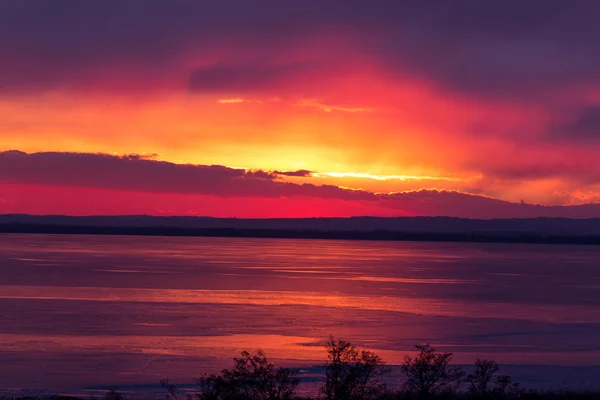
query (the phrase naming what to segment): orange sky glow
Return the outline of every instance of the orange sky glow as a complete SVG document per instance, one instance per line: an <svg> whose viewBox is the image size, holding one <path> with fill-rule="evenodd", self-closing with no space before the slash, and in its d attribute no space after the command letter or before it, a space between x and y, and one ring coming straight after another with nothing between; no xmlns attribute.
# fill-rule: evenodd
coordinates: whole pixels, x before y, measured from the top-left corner
<svg viewBox="0 0 600 400"><path fill-rule="evenodd" d="M47 46L64 45L64 60L23 42L0 41L0 55L11 58L0 70L6 90L0 91L0 189L0 212L98 214L115 213L194 213L219 216L276 216L423 215L419 207L385 206L380 202L310 194L252 194L253 202L265 205L240 209L234 204L244 195L202 193L184 194L161 189L155 204L131 206L140 193L157 192L152 188L109 187L91 180L88 185L71 185L68 178L58 184L13 173L11 150L32 156L43 153L103 154L119 157L135 154L148 161L148 180L152 180L152 165L181 164L219 166L250 171L306 171L278 175L273 179L299 187L307 184L375 194L451 192L516 203L569 206L600 202L600 168L594 136L578 135L585 122L596 121L586 115L600 107L600 80L592 76L583 84L564 76L559 86L552 76L531 90L510 80L536 74L529 63L543 64L544 58L564 50L560 43L530 60L520 53L520 42L490 40L489 45L513 55L518 73L502 78L515 93L489 88L497 69L492 56L476 41L448 38L448 47L427 42L429 57L414 53L408 42L399 50L388 48L386 33L350 5L347 18L327 24L331 10L324 6L322 19L304 21L301 6L287 10L276 7L273 17L264 15L265 30L282 30L283 37L244 34L255 26L250 21L232 33L217 27L208 39L191 25L188 32L167 16L162 34L178 38L169 48L158 42L144 50L127 43L111 46L76 23L59 24L65 16L47 19L53 28ZM83 205L72 200L90 190L118 190L121 202ZM298 12L298 27L288 29L277 24L277 13ZM473 51L474 64L453 65L463 59L444 58L458 49ZM447 72L479 66L473 77L457 75L463 87L450 80ZM31 201L42 195L52 198L59 186L63 188L62 202L43 205ZM85 55L71 36L78 31L90 44ZM107 23L109 16L101 13L84 17L101 26ZM425 61L447 63L446 70L436 71ZM43 166L63 174L59 160ZM205 196L220 198L224 207L213 205ZM151 6L148 13L159 13L162 6ZM16 10L24 19L31 18L25 10ZM179 3L172 12L187 12ZM492 71L488 79L484 67Z"/></svg>

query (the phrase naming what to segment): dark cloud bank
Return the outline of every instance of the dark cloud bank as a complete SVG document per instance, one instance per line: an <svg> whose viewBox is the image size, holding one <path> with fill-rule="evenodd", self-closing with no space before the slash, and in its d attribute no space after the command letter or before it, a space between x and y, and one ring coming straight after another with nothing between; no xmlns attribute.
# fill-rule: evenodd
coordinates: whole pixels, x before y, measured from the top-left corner
<svg viewBox="0 0 600 400"><path fill-rule="evenodd" d="M562 140L570 140L574 142L589 142L596 145L600 144L600 107L590 107L592 106L584 108L571 120L557 126L550 130L550 136Z"/></svg>
<svg viewBox="0 0 600 400"><path fill-rule="evenodd" d="M153 193L164 193L217 196L227 198L265 198L294 197L336 199L342 201L360 202L398 211L398 215L434 215L475 218L550 217L564 217L581 218L600 217L600 204L573 206L544 206L525 204L517 204L481 196L449 191L424 190L389 194L379 194L361 190L352 190L330 185L299 184L282 181L281 175L306 176L309 171L271 172L258 170L250 171L219 166L176 164L138 156L113 156L104 154L47 152L29 154L18 151L0 152L0 184L55 186L70 188L90 188Z"/></svg>
<svg viewBox="0 0 600 400"><path fill-rule="evenodd" d="M192 90L207 91L227 89L246 90L280 83L283 78L310 69L324 69L326 60L336 59L346 48L352 48L378 60L391 70L410 71L434 81L441 87L466 94L522 100L526 98L539 98L569 86L600 82L600 26L597 22L600 4L593 0L516 0L494 1L465 0L441 2L434 0L331 1L307 0L298 2L227 0L220 1L154 0L95 0L83 2L76 0L0 0L0 54L10 56L9 62L0 63L0 84L4 89L31 90L71 84L85 79L86 75L100 76L104 65L116 65L136 71L140 79L172 73L179 56L189 50L216 58L210 65L200 67L188 77ZM338 54L322 55L307 64L271 62L279 55L301 44L318 43L318 39L332 35L343 39Z"/></svg>

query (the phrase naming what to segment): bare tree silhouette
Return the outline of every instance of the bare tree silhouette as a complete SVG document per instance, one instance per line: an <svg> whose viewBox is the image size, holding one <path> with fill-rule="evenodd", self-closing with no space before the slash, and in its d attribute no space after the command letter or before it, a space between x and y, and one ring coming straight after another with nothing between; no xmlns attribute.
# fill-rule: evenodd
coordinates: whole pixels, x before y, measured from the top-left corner
<svg viewBox="0 0 600 400"><path fill-rule="evenodd" d="M415 357L406 356L401 369L407 378L403 385L404 391L408 394L417 395L421 398L428 398L434 395L446 392L453 392L457 390L460 385L465 374L459 367L455 367L450 365L453 353L449 352L438 353L435 349L428 344L415 346L420 353Z"/></svg>
<svg viewBox="0 0 600 400"><path fill-rule="evenodd" d="M483 398L491 396L509 396L518 395L520 391L519 385L512 382L511 376L503 375L497 375L499 368L498 364L493 360L481 359L476 359L475 364L475 370L466 377L469 384L468 392L473 396Z"/></svg>
<svg viewBox="0 0 600 400"><path fill-rule="evenodd" d="M240 358L234 358L234 368L222 370L220 374L205 375L198 380L200 389L197 394L198 400L291 400L298 383L295 372L284 368L277 368L269 361L262 350L258 350L253 354L243 350Z"/></svg>
<svg viewBox="0 0 600 400"><path fill-rule="evenodd" d="M384 362L379 356L372 352L358 349L350 343L342 340L336 340L331 336L327 347L327 360L325 366L325 384L320 390L327 400L358 400L375 398L382 395L387 389L383 378L389 371Z"/></svg>
<svg viewBox="0 0 600 400"><path fill-rule="evenodd" d="M167 391L166 398L166 400L179 400L179 396L178 395L179 391L177 387L173 384L172 384L168 378L164 378L166 379L161 379L160 383L163 388ZM188 394L187 393L186 400L191 400L192 395Z"/></svg>
<svg viewBox="0 0 600 400"><path fill-rule="evenodd" d="M470 385L468 390L471 395L485 397L492 391L491 383L493 378L499 369L498 365L494 360L480 359L476 359L474 372L467 376L467 381Z"/></svg>
<svg viewBox="0 0 600 400"><path fill-rule="evenodd" d="M507 375L502 375L497 377L494 387L494 394L501 396L507 397L516 397L520 396L522 392L519 384L512 382L512 378Z"/></svg>

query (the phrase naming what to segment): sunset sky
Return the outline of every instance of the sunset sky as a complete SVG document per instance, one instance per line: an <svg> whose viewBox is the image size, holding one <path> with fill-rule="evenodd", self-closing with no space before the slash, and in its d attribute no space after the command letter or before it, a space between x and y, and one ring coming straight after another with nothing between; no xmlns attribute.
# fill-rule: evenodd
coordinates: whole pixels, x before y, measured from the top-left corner
<svg viewBox="0 0 600 400"><path fill-rule="evenodd" d="M477 218L537 216L600 217L600 192L600 2L593 0L417 1L230 0L208 1L160 0L0 0L0 213L204 215L223 217L276 217L445 215Z"/></svg>

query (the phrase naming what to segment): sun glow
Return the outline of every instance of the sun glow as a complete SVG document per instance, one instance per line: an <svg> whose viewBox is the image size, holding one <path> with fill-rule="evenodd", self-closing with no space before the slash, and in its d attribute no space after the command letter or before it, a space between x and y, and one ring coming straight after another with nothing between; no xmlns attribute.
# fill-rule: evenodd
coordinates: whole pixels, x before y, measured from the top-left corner
<svg viewBox="0 0 600 400"><path fill-rule="evenodd" d="M350 178L369 179L381 181L396 180L406 181L409 180L439 180L453 182L461 182L466 180L462 178L443 176L426 176L404 175L377 175L365 173L360 173L348 172L344 173L336 172L314 172L310 175L317 178L329 177L338 178Z"/></svg>
<svg viewBox="0 0 600 400"><path fill-rule="evenodd" d="M229 99L221 99L217 101L218 103L223 104L237 103L241 103L245 102L245 100L241 98L233 98Z"/></svg>

